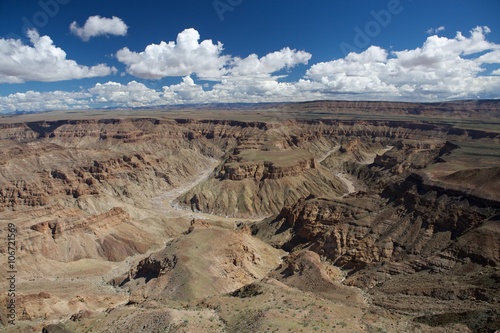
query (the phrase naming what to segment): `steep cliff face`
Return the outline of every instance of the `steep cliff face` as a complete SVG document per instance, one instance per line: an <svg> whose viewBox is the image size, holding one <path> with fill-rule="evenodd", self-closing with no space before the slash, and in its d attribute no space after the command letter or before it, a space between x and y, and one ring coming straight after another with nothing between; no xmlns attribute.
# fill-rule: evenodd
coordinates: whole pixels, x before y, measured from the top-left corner
<svg viewBox="0 0 500 333"><path fill-rule="evenodd" d="M283 209L274 223L279 230L293 229L291 239L281 245L288 250L305 246L327 258L338 266L359 271L350 281L358 285L372 285L377 282L377 275L370 276L374 270L380 273L390 274L413 273L425 270L436 271L451 270L468 263L483 266L496 267L500 265L500 249L498 241L500 234L500 224L498 218L500 211L500 202L491 202L485 205L485 201L440 187L427 185L417 176L410 176L402 182L386 189L381 196L358 194L358 196L336 200L315 199L301 200L293 205Z"/></svg>
<svg viewBox="0 0 500 333"><path fill-rule="evenodd" d="M180 203L189 207L193 210L212 213L223 216L250 217L262 217L279 212L280 207L312 193L318 193L324 196L341 196L346 190L343 183L332 174L324 170L310 169L306 172L290 176L285 176L274 179L265 179L257 181L253 178L245 178L241 180L221 180L213 178L195 187L178 199Z"/></svg>
<svg viewBox="0 0 500 333"><path fill-rule="evenodd" d="M294 165L288 166L280 166L270 161L248 162L239 163L237 162L226 161L222 166L216 177L223 180L241 180L249 178L258 181L265 179L278 179L286 177L290 177L299 176L306 172L307 170L316 168L316 161L311 157L310 159L302 159L294 161Z"/></svg>
<svg viewBox="0 0 500 333"><path fill-rule="evenodd" d="M163 154L140 153L134 154L122 154L114 152L90 152L80 153L75 157L75 150L57 150L48 152L51 156L51 160L44 156L33 156L10 160L8 165L4 165L4 174L14 169L17 174L15 178L0 182L0 209L44 206L58 198L76 199L87 196L97 197L103 192L111 190L125 198L134 197L136 188L143 187L149 195L153 195L155 190L170 188L181 180L201 167L200 162L203 157L196 162L196 157L185 152L180 152L174 158L169 158ZM191 160L192 164L186 164L187 160Z"/></svg>
<svg viewBox="0 0 500 333"><path fill-rule="evenodd" d="M24 142L31 141L35 140L39 138L39 134L31 129L26 123L12 123L8 124L0 124L0 140L15 140Z"/></svg>
<svg viewBox="0 0 500 333"><path fill-rule="evenodd" d="M77 210L73 210L64 212L64 217L57 218L34 223L29 229L25 231L26 236L23 241L23 250L34 256L40 255L45 258L62 262L70 262L85 259L102 259L112 261L121 261L130 256L146 252L155 241L152 236L140 229L132 220L129 214L120 208L114 208L105 213L86 217L80 215Z"/></svg>
<svg viewBox="0 0 500 333"><path fill-rule="evenodd" d="M468 101L445 102L439 103L415 103L395 102L379 101L381 102L363 101L317 101L300 103L286 104L280 107L284 109L316 112L321 114L321 112L333 112L355 114L384 114L415 115L441 117L494 117L499 117L498 100L470 100Z"/></svg>

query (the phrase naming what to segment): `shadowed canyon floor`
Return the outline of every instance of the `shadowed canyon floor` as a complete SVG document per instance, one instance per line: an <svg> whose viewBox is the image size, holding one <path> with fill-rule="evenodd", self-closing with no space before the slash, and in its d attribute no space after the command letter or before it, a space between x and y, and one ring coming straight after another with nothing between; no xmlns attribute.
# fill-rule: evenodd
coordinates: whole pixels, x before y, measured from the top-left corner
<svg viewBox="0 0 500 333"><path fill-rule="evenodd" d="M9 324L7 271L2 269L0 332L252 332L495 332L500 326L500 101L468 101L434 104L363 102L317 102L255 106L239 110L173 110L56 112L0 118L0 223L3 231L11 224L16 226L16 325ZM0 250L2 265L7 266L8 250L4 245Z"/></svg>

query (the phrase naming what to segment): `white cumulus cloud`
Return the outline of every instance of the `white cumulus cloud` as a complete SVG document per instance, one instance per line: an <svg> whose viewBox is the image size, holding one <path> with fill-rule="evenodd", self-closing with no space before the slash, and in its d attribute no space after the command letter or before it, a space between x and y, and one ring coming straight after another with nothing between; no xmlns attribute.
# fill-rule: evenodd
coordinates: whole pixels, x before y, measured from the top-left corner
<svg viewBox="0 0 500 333"><path fill-rule="evenodd" d="M127 72L139 78L152 79L160 79L165 77L180 76L184 77L194 75L202 79L216 81L228 76L242 76L268 74L287 68L291 68L299 64L307 64L311 57L308 52L293 50L287 47L279 51L270 53L260 58L255 53L245 58L233 57L222 54L223 44L219 42L215 44L212 40L204 40L200 42L200 33L191 27L178 34L176 42L172 41L148 45L143 52L130 51L127 47L117 51L116 58L127 66Z"/></svg>
<svg viewBox="0 0 500 333"><path fill-rule="evenodd" d="M40 36L36 30L29 30L27 34L32 45L25 45L21 40L15 39L6 39L0 38L0 83L22 83L26 81L33 81L52 82L66 80L106 76L117 71L114 67L110 67L104 64L100 64L90 67L79 65L76 61L68 59L65 51L54 45L52 39L48 36Z"/></svg>
<svg viewBox="0 0 500 333"><path fill-rule="evenodd" d="M477 27L471 31L469 37L465 37L459 32L452 38L430 36L421 47L408 50L389 52L377 46L372 46L362 53L351 53L344 58L315 64L306 72L306 78L313 82L323 84L323 92L333 94L363 94L366 98L370 93L378 99L429 100L463 98L475 97L479 95L489 96L500 90L500 82L498 77L484 75L485 68L481 65L500 63L498 52L500 45L486 41L486 35L491 31L486 27ZM315 89L319 88L316 83Z"/></svg>
<svg viewBox="0 0 500 333"><path fill-rule="evenodd" d="M293 83L280 82L274 77L261 77L257 79L254 77L229 77L214 85L210 89L206 89L201 85L196 83L190 76L184 77L181 83L163 87L163 92L162 97L165 104L216 103L235 103L240 102L253 103L264 102L301 101L306 100L296 88Z"/></svg>
<svg viewBox="0 0 500 333"><path fill-rule="evenodd" d="M169 76L187 76L195 73L199 78L210 79L219 78L225 73L224 66L230 57L221 55L223 48L221 43L214 44L211 40L204 40L199 44L200 34L194 29L187 29L178 34L177 41L171 41L167 43L163 41L159 44L152 44L147 46L143 52L134 52L126 48L119 50L116 55L117 59L126 65L128 73L140 78L151 79L158 79Z"/></svg>
<svg viewBox="0 0 500 333"><path fill-rule="evenodd" d="M88 18L83 27L79 26L76 21L72 22L70 25L70 31L75 35L82 39L83 41L87 41L93 37L109 35L122 36L126 36L128 29L128 27L121 18L114 16L111 18L107 18L103 17L96 15L98 16L92 16Z"/></svg>
<svg viewBox="0 0 500 333"><path fill-rule="evenodd" d="M104 84L98 83L93 87L88 90L93 96L92 102L100 104L105 106L108 105L118 106L137 107L153 105L161 98L159 93L153 89L148 88L144 84L134 81L132 81L125 85L111 81Z"/></svg>
<svg viewBox="0 0 500 333"><path fill-rule="evenodd" d="M205 91L202 86L195 84L194 80L189 76L183 78L181 83L163 87L163 92L162 96L166 104L198 103L208 103L213 102L214 93Z"/></svg>
<svg viewBox="0 0 500 333"><path fill-rule="evenodd" d="M0 111L8 112L21 111L36 111L57 110L80 109L85 109L89 108L88 101L92 96L89 92L69 92L61 91L41 92L31 91L21 92L4 96L0 96Z"/></svg>
<svg viewBox="0 0 500 333"><path fill-rule="evenodd" d="M308 63L312 56L311 54L304 51L297 51L286 47L279 51L270 53L260 58L255 53L243 59L239 58L235 58L232 62L232 67L230 71L233 76L240 75L268 74L273 73L282 69L295 67L296 65Z"/></svg>

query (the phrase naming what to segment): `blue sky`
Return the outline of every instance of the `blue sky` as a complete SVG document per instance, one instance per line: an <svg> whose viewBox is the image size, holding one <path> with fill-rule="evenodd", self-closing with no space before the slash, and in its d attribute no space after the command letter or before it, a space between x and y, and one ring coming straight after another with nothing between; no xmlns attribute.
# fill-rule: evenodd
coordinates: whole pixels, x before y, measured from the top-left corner
<svg viewBox="0 0 500 333"><path fill-rule="evenodd" d="M363 100L437 101L473 98L500 98L500 1L381 0L319 1L209 0L165 1L39 0L0 1L0 112L117 107L142 107L173 104L230 102L278 102L324 99Z"/></svg>

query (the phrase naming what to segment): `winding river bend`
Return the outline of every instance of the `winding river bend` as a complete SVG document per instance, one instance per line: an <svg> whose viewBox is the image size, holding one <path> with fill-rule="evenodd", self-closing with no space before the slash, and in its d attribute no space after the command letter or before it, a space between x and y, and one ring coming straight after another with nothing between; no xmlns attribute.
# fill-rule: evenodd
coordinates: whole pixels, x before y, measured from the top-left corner
<svg viewBox="0 0 500 333"><path fill-rule="evenodd" d="M255 222L260 221L269 216L263 216L259 218L242 218L226 217L213 214L199 212L195 212L187 208L180 207L175 201L178 197L187 192L199 184L209 179L210 175L220 162L219 160L211 159L211 163L194 179L184 183L179 186L156 197L152 198L151 202L155 210L159 211L173 218L178 218L197 219L219 221L232 223L241 222ZM348 191L344 196L357 192L356 186L353 181L348 178L350 176L340 171L334 175L344 183ZM317 164L321 163L329 156L340 149L340 144L325 153L317 160ZM382 154L392 149L391 145L373 154L369 160L363 161L364 164L372 163L377 154Z"/></svg>
<svg viewBox="0 0 500 333"><path fill-rule="evenodd" d="M257 222L267 217L266 215L259 218L239 218L227 217L201 212L195 212L187 208L180 207L175 201L178 197L187 192L199 184L207 180L213 171L218 165L220 161L212 159L210 164L193 180L185 183L152 199L152 203L155 209L173 218L181 218L207 220L219 221L231 223L242 222Z"/></svg>

